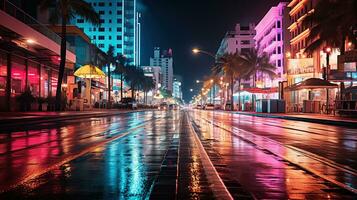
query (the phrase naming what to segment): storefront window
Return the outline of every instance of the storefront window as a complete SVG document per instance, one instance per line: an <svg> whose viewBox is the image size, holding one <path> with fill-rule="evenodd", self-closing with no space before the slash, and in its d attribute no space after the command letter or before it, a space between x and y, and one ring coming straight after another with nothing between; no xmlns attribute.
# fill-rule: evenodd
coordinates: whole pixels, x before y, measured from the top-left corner
<svg viewBox="0 0 357 200"><path fill-rule="evenodd" d="M57 83L58 77L58 72L52 71L51 78L51 90L52 96L56 96Z"/></svg>
<svg viewBox="0 0 357 200"><path fill-rule="evenodd" d="M30 61L28 63L28 86L33 95L33 96L38 97L39 95L39 71L38 64Z"/></svg>
<svg viewBox="0 0 357 200"><path fill-rule="evenodd" d="M0 52L0 96L5 96L6 85L7 71L7 63L6 54L2 52Z"/></svg>
<svg viewBox="0 0 357 200"><path fill-rule="evenodd" d="M26 72L25 62L24 59L14 56L12 58L12 72L11 76L12 80L11 85L11 94L14 95L18 95L25 91Z"/></svg>
<svg viewBox="0 0 357 200"><path fill-rule="evenodd" d="M41 67L41 97L47 98L49 94L48 95L49 90L48 77L48 71L45 67Z"/></svg>

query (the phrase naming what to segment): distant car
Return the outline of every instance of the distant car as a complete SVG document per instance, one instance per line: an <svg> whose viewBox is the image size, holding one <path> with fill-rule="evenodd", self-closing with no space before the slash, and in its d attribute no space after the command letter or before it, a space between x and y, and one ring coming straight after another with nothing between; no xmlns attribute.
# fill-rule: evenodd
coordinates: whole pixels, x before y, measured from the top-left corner
<svg viewBox="0 0 357 200"><path fill-rule="evenodd" d="M169 106L169 110L177 110L178 108L179 107L175 104L170 104Z"/></svg>
<svg viewBox="0 0 357 200"><path fill-rule="evenodd" d="M168 110L169 108L167 104L165 103L161 103L158 107L159 110Z"/></svg>
<svg viewBox="0 0 357 200"><path fill-rule="evenodd" d="M232 105L230 103L226 103L224 106L224 110L228 111L227 110L229 111L232 110Z"/></svg>
<svg viewBox="0 0 357 200"><path fill-rule="evenodd" d="M132 98L124 98L119 102L122 104L124 108L133 109L133 110L138 108L138 106L136 100Z"/></svg>
<svg viewBox="0 0 357 200"><path fill-rule="evenodd" d="M205 110L214 110L215 108L214 109L214 104L206 104L205 106Z"/></svg>
<svg viewBox="0 0 357 200"><path fill-rule="evenodd" d="M221 110L222 108L220 104L215 104L214 107L215 110Z"/></svg>

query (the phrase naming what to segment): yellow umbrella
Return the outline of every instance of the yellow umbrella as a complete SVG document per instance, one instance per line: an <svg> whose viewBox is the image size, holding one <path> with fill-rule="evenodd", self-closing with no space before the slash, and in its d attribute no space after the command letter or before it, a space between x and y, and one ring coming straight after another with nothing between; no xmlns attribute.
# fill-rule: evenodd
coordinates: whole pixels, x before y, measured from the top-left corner
<svg viewBox="0 0 357 200"><path fill-rule="evenodd" d="M102 78L106 76L104 72L97 67L93 65L89 64L88 64L81 67L77 70L75 71L74 75L78 77L83 78L90 79L89 86L89 104L91 107L91 79L94 78Z"/></svg>
<svg viewBox="0 0 357 200"><path fill-rule="evenodd" d="M75 71L74 75L81 78L102 78L106 76L104 72L97 67L93 65L88 64L81 67L77 70Z"/></svg>

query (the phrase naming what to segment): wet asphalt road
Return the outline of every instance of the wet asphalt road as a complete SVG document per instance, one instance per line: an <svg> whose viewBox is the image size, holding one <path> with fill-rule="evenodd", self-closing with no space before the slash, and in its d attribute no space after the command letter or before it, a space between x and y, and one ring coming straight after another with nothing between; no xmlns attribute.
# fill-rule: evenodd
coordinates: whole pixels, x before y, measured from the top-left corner
<svg viewBox="0 0 357 200"><path fill-rule="evenodd" d="M0 191L7 191L0 194L0 199L172 199L214 199L213 187L205 173L198 146L194 141L189 128L190 121L185 121L185 113L181 111L149 111L123 114L115 116L70 120L53 123L45 123L34 126L21 126L11 130L0 130ZM340 186L335 185L334 181L356 188L357 152L357 131L353 129L301 122L236 115L219 112L189 111L190 119L208 155L231 195L237 199L357 199L357 196Z"/></svg>
<svg viewBox="0 0 357 200"><path fill-rule="evenodd" d="M229 183L239 183L257 199L357 199L356 195L330 182L335 181L352 189L357 188L356 164L357 158L357 130L340 127L277 119L271 119L219 112L202 111L194 110L190 114L203 143L220 175L227 184L228 189L232 192L236 189L235 185L230 188Z"/></svg>

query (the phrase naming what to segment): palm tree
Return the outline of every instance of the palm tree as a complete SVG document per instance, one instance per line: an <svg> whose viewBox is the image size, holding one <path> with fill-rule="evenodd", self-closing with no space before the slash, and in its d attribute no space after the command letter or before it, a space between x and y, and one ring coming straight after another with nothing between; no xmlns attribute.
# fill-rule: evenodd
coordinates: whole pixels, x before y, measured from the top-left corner
<svg viewBox="0 0 357 200"><path fill-rule="evenodd" d="M268 55L264 51L260 56L257 49L253 49L251 50L240 54L239 61L243 65L247 67L247 73L246 73L244 78L248 79L253 78L253 86L256 87L257 75L260 72L262 76L263 74L268 75L271 79L275 78L276 74L275 72L276 68L276 66L270 63L270 59Z"/></svg>
<svg viewBox="0 0 357 200"><path fill-rule="evenodd" d="M61 46L60 55L61 59L60 61L58 78L56 94L56 101L55 105L57 111L61 110L61 90L62 82L64 74L66 59L66 48L67 41L66 37L67 33L66 27L69 22L76 16L81 16L87 21L91 22L95 25L99 25L100 21L99 14L95 12L92 6L84 0L41 0L40 7L43 11L50 8L55 7L54 12L51 13L50 19L52 23L57 23L61 20Z"/></svg>
<svg viewBox="0 0 357 200"><path fill-rule="evenodd" d="M239 91L240 89L240 81L245 74L247 73L247 67L244 65L242 65L241 58L241 56L237 53L233 54L225 54L218 58L217 63L217 65L213 68L213 72L216 74L223 73L227 80L229 80L230 90L231 111L232 109L233 111L234 98L233 100L234 88L235 80L238 79L239 87ZM240 106L240 101L239 104Z"/></svg>
<svg viewBox="0 0 357 200"><path fill-rule="evenodd" d="M144 101L147 105L147 93L151 90L155 88L155 84L154 80L150 77L144 76L144 78L142 84L142 89L144 92Z"/></svg>
<svg viewBox="0 0 357 200"><path fill-rule="evenodd" d="M142 69L136 66L131 65L126 67L125 80L126 81L130 84L130 87L132 94L131 93L132 98L136 99L135 92L135 91L139 90L144 77L144 73Z"/></svg>
<svg viewBox="0 0 357 200"><path fill-rule="evenodd" d="M116 74L120 74L120 97L122 100L123 96L123 84L125 77L127 61L125 56L121 54L120 53L117 57L116 67L115 72Z"/></svg>
<svg viewBox="0 0 357 200"><path fill-rule="evenodd" d="M257 75L260 71L261 75L262 79L264 75L266 75L271 78L269 79L274 79L276 75L275 70L276 70L276 66L270 63L270 58L264 51L260 56L257 49L253 49L251 50L246 52L242 52L239 57L239 61L241 65L245 66L247 70L243 77L244 79L248 80L252 78L253 86L254 87L256 87ZM255 97L253 93L252 95L252 108L254 108L255 101Z"/></svg>
<svg viewBox="0 0 357 200"><path fill-rule="evenodd" d="M357 0L320 0L315 7L313 12L308 13L307 17L304 18L301 25L312 28L308 37L308 45L304 52L310 53L310 54L316 50L320 50L323 45L340 48L341 54L345 54L345 43L347 39L351 40L356 48L356 35L352 32L356 30L357 22L356 10L357 10Z"/></svg>
<svg viewBox="0 0 357 200"><path fill-rule="evenodd" d="M108 52L107 50L106 63L108 71L108 109L111 105L111 76L111 72L110 68L112 64L116 65L116 61L114 55L114 46L110 45L109 44Z"/></svg>

